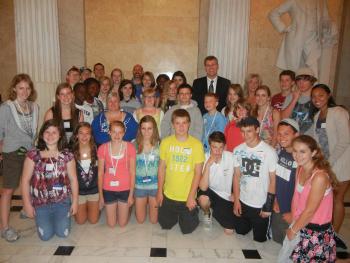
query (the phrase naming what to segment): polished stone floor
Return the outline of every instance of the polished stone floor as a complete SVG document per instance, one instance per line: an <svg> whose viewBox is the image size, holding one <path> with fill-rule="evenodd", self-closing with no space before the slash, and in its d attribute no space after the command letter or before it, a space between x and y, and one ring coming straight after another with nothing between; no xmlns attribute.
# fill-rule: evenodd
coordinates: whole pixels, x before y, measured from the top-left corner
<svg viewBox="0 0 350 263"><path fill-rule="evenodd" d="M123 229L118 227L111 229L106 226L103 213L98 224L94 225L87 224L80 226L73 222L71 235L66 239L55 238L46 242L40 241L35 230L34 221L30 219L19 219L19 212L12 212L11 217L11 224L21 230L21 238L14 243L8 243L1 238L0 243L0 262L82 262L86 263L93 262L128 262L132 263L145 262L177 262L186 263L199 262L203 263L250 262L275 262L280 246L271 240L264 243L259 243L252 241L252 233L244 236L234 234L230 236L225 235L221 227L215 221L211 230L205 230L201 224L194 233L187 235L182 235L178 226L168 231L162 230L159 225L146 224L138 225L133 215L129 224ZM342 230L342 235L350 245L350 208L347 208L345 221ZM68 256L56 255L61 253L72 253ZM255 259L260 255L261 259Z"/></svg>

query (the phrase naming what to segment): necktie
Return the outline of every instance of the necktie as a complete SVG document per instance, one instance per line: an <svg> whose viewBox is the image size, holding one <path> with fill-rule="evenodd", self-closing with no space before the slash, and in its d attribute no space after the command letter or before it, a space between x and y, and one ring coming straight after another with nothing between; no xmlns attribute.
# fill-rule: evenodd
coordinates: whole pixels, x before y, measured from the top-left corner
<svg viewBox="0 0 350 263"><path fill-rule="evenodd" d="M214 89L213 84L214 80L211 80L209 87L209 93L214 93Z"/></svg>

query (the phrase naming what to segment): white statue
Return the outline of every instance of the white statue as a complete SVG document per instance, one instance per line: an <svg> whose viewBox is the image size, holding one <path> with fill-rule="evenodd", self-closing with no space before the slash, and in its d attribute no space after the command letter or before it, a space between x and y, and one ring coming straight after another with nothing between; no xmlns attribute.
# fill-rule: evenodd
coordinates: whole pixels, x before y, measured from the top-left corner
<svg viewBox="0 0 350 263"><path fill-rule="evenodd" d="M295 71L302 67L310 67L318 78L320 72L319 63L323 48L332 47L336 41L337 31L335 24L331 22L328 11L326 0L287 0L269 13L269 19L277 31L284 34L282 43L279 52L276 64L280 69L289 69ZM288 13L291 19L290 25L286 25L281 19L281 14Z"/></svg>

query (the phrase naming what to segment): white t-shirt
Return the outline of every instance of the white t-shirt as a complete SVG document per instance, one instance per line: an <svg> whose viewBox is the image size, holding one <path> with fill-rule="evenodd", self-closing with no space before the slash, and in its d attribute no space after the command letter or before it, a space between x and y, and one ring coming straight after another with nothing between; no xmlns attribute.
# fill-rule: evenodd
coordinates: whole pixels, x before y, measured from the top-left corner
<svg viewBox="0 0 350 263"><path fill-rule="evenodd" d="M233 154L227 151L223 151L222 158L219 163L213 163L210 168L209 175L209 188L222 198L228 201L231 201L230 198L232 191L232 186L234 167ZM210 157L210 153L206 153L206 159L205 164Z"/></svg>
<svg viewBox="0 0 350 263"><path fill-rule="evenodd" d="M234 151L234 167L240 167L241 174L240 183L240 200L247 205L256 208L262 208L266 200L269 184L269 172L275 172L277 163L277 155L274 149L263 141L261 141L258 145L253 148L249 147L244 143L236 147Z"/></svg>

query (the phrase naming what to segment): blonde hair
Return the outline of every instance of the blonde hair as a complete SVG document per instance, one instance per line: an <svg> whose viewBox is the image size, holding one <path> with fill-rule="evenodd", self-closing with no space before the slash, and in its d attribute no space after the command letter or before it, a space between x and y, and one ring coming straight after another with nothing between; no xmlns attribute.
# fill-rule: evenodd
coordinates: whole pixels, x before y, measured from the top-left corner
<svg viewBox="0 0 350 263"><path fill-rule="evenodd" d="M248 96L249 94L249 81L255 78L258 80L258 86L261 86L262 84L262 79L259 74L254 73L250 73L246 78L245 80L244 89L245 95Z"/></svg>

